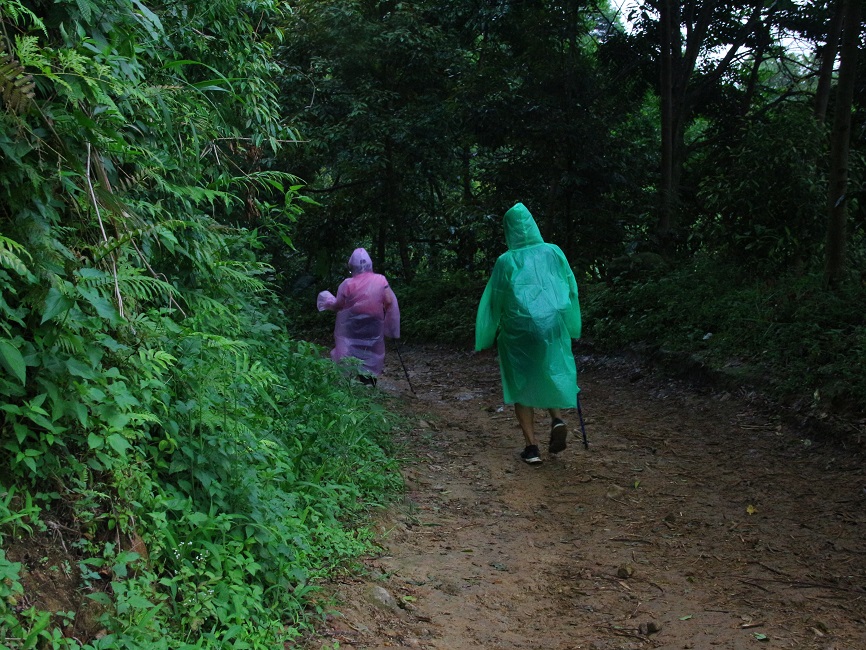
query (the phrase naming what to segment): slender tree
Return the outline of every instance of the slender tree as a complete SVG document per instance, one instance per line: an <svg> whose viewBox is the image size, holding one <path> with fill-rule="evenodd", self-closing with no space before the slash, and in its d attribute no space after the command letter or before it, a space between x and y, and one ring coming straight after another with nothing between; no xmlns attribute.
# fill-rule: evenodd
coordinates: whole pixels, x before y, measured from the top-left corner
<svg viewBox="0 0 866 650"><path fill-rule="evenodd" d="M818 51L818 57L820 64L815 100L815 115L817 120L822 123L825 121L831 92L832 78L839 47L839 43L842 31L843 15L843 0L837 0L832 3L833 7L832 16L827 33L826 42Z"/></svg>
<svg viewBox="0 0 866 650"><path fill-rule="evenodd" d="M672 0L650 0L643 4L639 24L647 35L654 35L658 40L658 60L660 69L661 137L660 204L657 232L665 240L676 225L676 216L680 195L680 184L687 153L685 134L697 107L715 92L717 85L743 57L744 51L751 51L760 40L755 38L763 22L770 21L777 5L753 0L746 2L700 2L696 0L679 3Z"/></svg>
<svg viewBox="0 0 866 650"><path fill-rule="evenodd" d="M851 129L851 111L853 100L861 26L862 0L844 0L841 7L843 13L842 42L831 145L828 205L828 226L826 244L826 263L825 276L828 286L833 287L838 283L844 270L847 240L848 198L847 194Z"/></svg>

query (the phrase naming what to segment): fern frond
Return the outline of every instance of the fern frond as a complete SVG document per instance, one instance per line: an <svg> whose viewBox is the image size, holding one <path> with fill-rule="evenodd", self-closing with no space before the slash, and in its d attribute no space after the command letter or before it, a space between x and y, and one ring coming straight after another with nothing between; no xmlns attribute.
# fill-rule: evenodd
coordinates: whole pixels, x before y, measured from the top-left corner
<svg viewBox="0 0 866 650"><path fill-rule="evenodd" d="M191 185L181 185L173 184L163 177L157 176L156 178L158 187L167 193L182 200L187 200L196 205L203 203L211 204L218 200L222 200L226 206L230 206L234 202L240 202L239 197L228 192L214 190L203 187Z"/></svg>
<svg viewBox="0 0 866 650"><path fill-rule="evenodd" d="M201 337L206 347L228 352L234 355L243 355L249 346L246 342L214 334L199 332L197 336Z"/></svg>
<svg viewBox="0 0 866 650"><path fill-rule="evenodd" d="M118 177L116 183L116 187L123 192L129 192L134 189L136 189L145 184L145 180L153 176L153 170L149 168L145 168L141 169L138 169L130 175L128 173Z"/></svg>
<svg viewBox="0 0 866 650"><path fill-rule="evenodd" d="M125 414L131 424L147 423L162 424L161 419L153 413L149 412L133 412Z"/></svg>
<svg viewBox="0 0 866 650"><path fill-rule="evenodd" d="M298 177L287 172L268 170L252 172L236 177L224 177L217 179L215 185L218 187L229 187L235 185L241 185L248 188L268 186L279 191L284 192L303 185L303 181Z"/></svg>
<svg viewBox="0 0 866 650"><path fill-rule="evenodd" d="M72 357L77 357L83 354L85 346L83 338L79 335L73 332L67 331L60 331L57 336L54 342L54 346Z"/></svg>
<svg viewBox="0 0 866 650"><path fill-rule="evenodd" d="M144 275L140 269L129 267L118 269L116 279L110 274L94 269L89 269L87 273L82 275L83 283L88 287L114 290L115 286L119 287L121 294L137 301L150 301L155 302L159 299L166 298L176 298L180 295L175 287L169 283L156 277Z"/></svg>
<svg viewBox="0 0 866 650"><path fill-rule="evenodd" d="M30 271L26 264L22 261L21 256L25 257L32 262L32 258L27 250L19 243L4 236L0 235L0 265L14 271L19 275L32 282L36 281L35 277Z"/></svg>
<svg viewBox="0 0 866 650"><path fill-rule="evenodd" d="M193 293L189 294L184 294L185 301L189 304L191 311L200 319L207 321L211 320L216 321L228 322L230 326L237 325L238 321L233 311L227 306L220 301L209 296L198 293Z"/></svg>
<svg viewBox="0 0 866 650"><path fill-rule="evenodd" d="M139 358L143 366L152 366L156 368L159 373L165 372L171 369L177 361L176 357L163 350L148 348L143 348L139 350ZM153 375L154 373L148 373Z"/></svg>
<svg viewBox="0 0 866 650"><path fill-rule="evenodd" d="M92 16L97 10L98 12L98 7L94 3L89 0L76 0L76 3L81 14L82 18L84 18L85 22L90 22Z"/></svg>
<svg viewBox="0 0 866 650"><path fill-rule="evenodd" d="M176 298L180 295L175 287L166 281L153 277L137 274L131 274L124 272L118 274L118 284L122 293L130 296L138 300L147 300L155 302L163 298Z"/></svg>
<svg viewBox="0 0 866 650"><path fill-rule="evenodd" d="M239 287L246 291L257 293L265 290L266 286L264 282L252 276L248 265L232 261L218 262L213 265L214 274L222 281L231 281ZM259 272L263 271L264 269L259 270Z"/></svg>
<svg viewBox="0 0 866 650"><path fill-rule="evenodd" d="M238 380L245 381L257 389L264 389L278 382L278 376L258 360L252 361L249 354L246 351L236 357L235 368L235 375Z"/></svg>
<svg viewBox="0 0 866 650"><path fill-rule="evenodd" d="M95 244L93 248L93 258L94 262L99 262L119 249L123 249L129 246L133 241L140 240L145 237L152 234L164 234L167 230L166 225L177 227L177 224L183 222L171 221L153 224L135 229L126 231L119 237L110 237ZM123 214L128 217L132 215L124 209Z"/></svg>
<svg viewBox="0 0 866 650"><path fill-rule="evenodd" d="M33 65L40 67L48 62L42 53L37 36L25 36L16 36L15 43L15 53L22 65Z"/></svg>
<svg viewBox="0 0 866 650"><path fill-rule="evenodd" d="M20 63L4 50L0 50L0 95L9 111L20 114L25 112L30 105L35 94L35 83L32 76L28 74Z"/></svg>
<svg viewBox="0 0 866 650"><path fill-rule="evenodd" d="M2 12L17 26L21 25L26 21L23 19L29 20L35 26L47 35L47 31L42 20L31 10L23 5L19 0L5 0L3 3Z"/></svg>

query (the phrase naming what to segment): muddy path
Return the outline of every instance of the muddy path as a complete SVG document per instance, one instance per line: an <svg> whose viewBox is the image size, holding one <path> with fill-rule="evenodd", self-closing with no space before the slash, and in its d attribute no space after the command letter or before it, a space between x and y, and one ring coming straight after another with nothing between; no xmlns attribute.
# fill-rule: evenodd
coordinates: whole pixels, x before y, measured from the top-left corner
<svg viewBox="0 0 866 650"><path fill-rule="evenodd" d="M304 648L477 650L539 648L551 650L677 648L862 650L866 645L866 482L861 454L789 429L778 416L740 395L702 390L661 378L627 361L579 355L581 398L590 448L583 449L576 412L568 412L569 449L535 467L519 461L522 438L510 408L503 406L495 356L441 347L408 346L401 351L417 396L412 396L396 355L391 354L380 387L391 405L407 414L404 443L406 495L379 523L381 552L364 560L366 575L328 585L341 604ZM537 413L537 430L546 442L549 423Z"/></svg>

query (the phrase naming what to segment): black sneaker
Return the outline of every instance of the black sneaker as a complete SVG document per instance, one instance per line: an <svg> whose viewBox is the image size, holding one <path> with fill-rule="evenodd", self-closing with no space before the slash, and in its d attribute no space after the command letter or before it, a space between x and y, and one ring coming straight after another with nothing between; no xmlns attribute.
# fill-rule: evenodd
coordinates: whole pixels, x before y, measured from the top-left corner
<svg viewBox="0 0 866 650"><path fill-rule="evenodd" d="M531 464L538 464L542 462L542 461L538 447L535 445L529 445L521 452L520 456L526 463Z"/></svg>
<svg viewBox="0 0 866 650"><path fill-rule="evenodd" d="M560 419L556 418L552 420L549 447L549 453L556 454L566 449L567 431L566 424Z"/></svg>

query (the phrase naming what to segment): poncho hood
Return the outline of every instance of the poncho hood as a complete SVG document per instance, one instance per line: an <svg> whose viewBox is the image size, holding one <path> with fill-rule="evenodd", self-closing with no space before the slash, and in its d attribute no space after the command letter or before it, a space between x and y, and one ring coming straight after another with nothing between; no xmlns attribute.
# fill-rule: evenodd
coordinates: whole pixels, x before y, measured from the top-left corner
<svg viewBox="0 0 866 650"><path fill-rule="evenodd" d="M356 248L353 252L348 261L348 266L350 271L353 276L366 272L370 272L373 270L371 258L364 248Z"/></svg>
<svg viewBox="0 0 866 650"><path fill-rule="evenodd" d="M504 214L504 226L506 242L509 250L514 250L544 243L538 227L530 212L522 203L518 202Z"/></svg>

